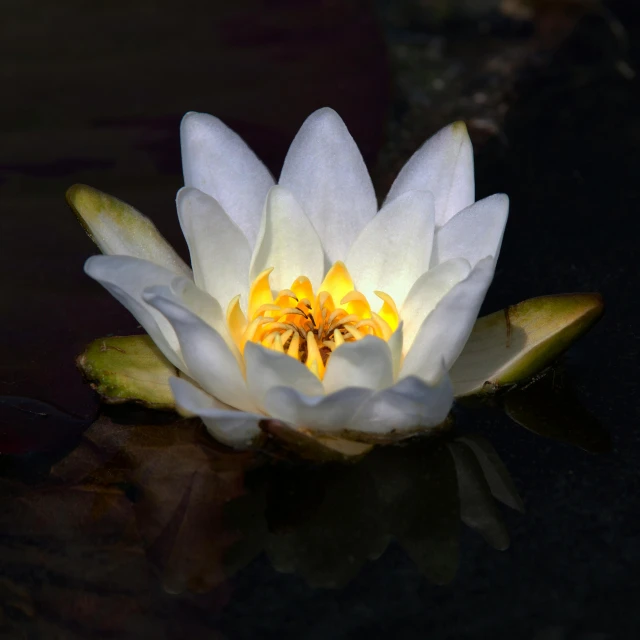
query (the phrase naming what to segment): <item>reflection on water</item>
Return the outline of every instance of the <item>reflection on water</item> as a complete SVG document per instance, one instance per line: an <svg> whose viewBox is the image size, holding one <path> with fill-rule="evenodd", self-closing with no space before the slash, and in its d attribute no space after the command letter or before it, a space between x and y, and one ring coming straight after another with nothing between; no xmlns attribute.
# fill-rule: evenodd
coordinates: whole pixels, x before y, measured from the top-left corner
<svg viewBox="0 0 640 640"><path fill-rule="evenodd" d="M351 465L328 465L312 468L277 465L260 469L247 475L247 493L229 504L225 512L228 526L240 536L225 556L225 567L231 575L264 550L276 571L299 574L313 587L341 587L357 575L365 562L379 558L392 539L397 539L424 574L437 583L447 583L454 577L458 563L458 541L460 521L479 531L492 546L501 550L508 546L508 535L495 502L496 498L515 508L522 509L522 504L507 472L490 443L479 435L430 443L423 441L404 446L377 449L359 463Z"/></svg>
<svg viewBox="0 0 640 640"><path fill-rule="evenodd" d="M121 633L158 626L176 604L175 594L207 615L189 617L188 628L196 633L232 597L233 577L263 552L276 572L297 574L313 587L343 587L368 563L379 558L394 539L430 581L443 585L454 579L459 561L459 540L462 524L478 532L490 546L501 551L509 546L509 536L501 515L502 506L523 512L523 503L498 453L484 435L453 433L434 439L421 439L399 446L376 449L357 463L314 465L256 453L234 453L216 446L196 420L144 423L145 414L132 425L103 416L86 430L79 444L54 462L46 480L2 479L2 508L0 512L0 594L5 625L48 638L77 627L79 634ZM593 450L606 449L606 433L578 404L556 376L547 376L523 390L504 395L504 410L531 430ZM187 624L180 616L174 624Z"/></svg>

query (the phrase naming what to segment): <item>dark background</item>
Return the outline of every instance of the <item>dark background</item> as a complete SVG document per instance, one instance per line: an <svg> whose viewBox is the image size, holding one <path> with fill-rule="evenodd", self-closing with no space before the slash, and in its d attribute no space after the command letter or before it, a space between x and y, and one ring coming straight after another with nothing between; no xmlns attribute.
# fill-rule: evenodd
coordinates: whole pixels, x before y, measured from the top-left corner
<svg viewBox="0 0 640 640"><path fill-rule="evenodd" d="M291 138L309 112L326 104L340 112L362 150L382 195L410 153L440 127L457 118L466 119L475 145L478 198L502 190L511 196L511 213L496 277L485 304L486 312L538 295L575 291L601 291L607 315L569 354L565 364L582 400L612 434L612 452L598 456L524 432L504 417L481 413L467 424L489 436L508 467L527 505L526 515L506 515L512 541L509 552L494 552L470 531L463 536L462 563L455 582L447 587L432 587L394 545L342 591L312 590L298 577L278 575L260 558L235 578L234 595L214 624L229 638L481 638L592 639L640 637L640 500L640 441L638 437L638 211L640 204L640 106L637 73L640 68L640 11L633 3L574 0L489 1L237 0L233 3L165 0L98 4L13 0L3 4L0 26L0 268L2 287L0 322L0 443L3 453L27 455L44 443L54 448L56 433L42 428L15 398L32 398L47 404L67 428L95 415L97 400L76 371L72 358L95 336L138 332L134 319L81 271L83 262L95 249L64 204L64 189L76 182L85 182L133 204L148 215L184 255L185 248L175 216L174 196L181 185L178 126L184 111L214 113L240 133L277 176ZM102 637L74 627L67 637Z"/></svg>

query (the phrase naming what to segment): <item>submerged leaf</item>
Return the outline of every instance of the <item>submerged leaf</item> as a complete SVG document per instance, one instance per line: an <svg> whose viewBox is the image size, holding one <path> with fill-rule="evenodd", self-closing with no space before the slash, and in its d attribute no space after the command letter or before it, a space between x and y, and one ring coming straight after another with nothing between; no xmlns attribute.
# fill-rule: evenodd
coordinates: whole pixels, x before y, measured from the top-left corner
<svg viewBox="0 0 640 640"><path fill-rule="evenodd" d="M603 313L603 302L600 294L553 295L530 299L500 311L478 319L463 352L450 371L456 396L491 393L501 387L509 386L527 379L551 364L556 359L576 340L590 329Z"/></svg>
<svg viewBox="0 0 640 640"><path fill-rule="evenodd" d="M177 375L177 369L163 356L147 334L131 336L103 338L93 341L77 359L77 364L85 377L106 403L115 404L133 401L150 408L170 410L175 408L174 398L168 383L170 377Z"/></svg>
<svg viewBox="0 0 640 640"><path fill-rule="evenodd" d="M505 413L513 420L522 426L538 435L573 445L592 453L603 453L611 450L611 439L608 432L593 414L584 407L566 380L563 371L554 370L521 388L510 391L503 396L502 403Z"/></svg>

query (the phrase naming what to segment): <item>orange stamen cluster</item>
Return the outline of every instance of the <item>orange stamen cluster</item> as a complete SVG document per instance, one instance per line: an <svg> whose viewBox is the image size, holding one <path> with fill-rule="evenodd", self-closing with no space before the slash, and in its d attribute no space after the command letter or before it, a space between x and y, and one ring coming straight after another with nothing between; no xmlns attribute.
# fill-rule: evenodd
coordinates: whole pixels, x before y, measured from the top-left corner
<svg viewBox="0 0 640 640"><path fill-rule="evenodd" d="M337 261L328 272L316 296L309 278L302 276L293 281L290 289L281 290L275 296L269 285L269 277L272 269L268 269L259 274L250 287L247 316L241 309L239 295L230 302L227 312L227 321L231 335L241 354L248 340L296 358L303 363L321 379L324 375L326 365L331 353L344 343L356 341L369 334L387 341L400 322L395 302L385 293L375 292L383 302L378 312L373 312L365 296L356 290L345 265Z"/></svg>

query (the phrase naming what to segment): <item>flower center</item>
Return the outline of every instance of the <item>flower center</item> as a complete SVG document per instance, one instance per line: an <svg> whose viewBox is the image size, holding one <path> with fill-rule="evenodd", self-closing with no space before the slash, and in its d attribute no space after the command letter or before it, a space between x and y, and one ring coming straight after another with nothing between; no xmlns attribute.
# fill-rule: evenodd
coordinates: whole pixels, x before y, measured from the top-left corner
<svg viewBox="0 0 640 640"><path fill-rule="evenodd" d="M316 296L309 278L300 275L292 284L290 288L274 293L269 286L269 277L272 269L268 269L259 274L250 287L247 316L240 307L239 295L230 302L227 312L227 321L232 338L242 354L247 341L252 341L295 358L306 365L316 375L322 379L330 354L344 343L357 341L367 335L372 335L387 341L400 322L396 306L391 297L382 292L374 292L383 301L380 310L374 312L365 296L356 290L345 265L337 261L328 272Z"/></svg>

